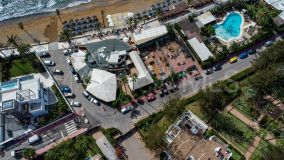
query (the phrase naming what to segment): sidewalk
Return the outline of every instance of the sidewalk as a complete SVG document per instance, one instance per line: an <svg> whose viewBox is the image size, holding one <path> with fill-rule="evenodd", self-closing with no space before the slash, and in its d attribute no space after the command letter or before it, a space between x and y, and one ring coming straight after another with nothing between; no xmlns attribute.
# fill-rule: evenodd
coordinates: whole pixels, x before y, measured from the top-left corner
<svg viewBox="0 0 284 160"><path fill-rule="evenodd" d="M251 144L247 150L247 152L245 154L245 158L248 159L250 158L254 151L257 147L260 142L261 138L258 136L257 135L254 139L253 143Z"/></svg>
<svg viewBox="0 0 284 160"><path fill-rule="evenodd" d="M259 132L261 128L258 123L259 122L255 122L248 118L236 109L231 104L226 107L226 109L227 111L239 119L244 123L251 127L252 128L257 132ZM264 139L269 141L271 144L276 145L277 142L274 136L270 134L267 134L265 138Z"/></svg>

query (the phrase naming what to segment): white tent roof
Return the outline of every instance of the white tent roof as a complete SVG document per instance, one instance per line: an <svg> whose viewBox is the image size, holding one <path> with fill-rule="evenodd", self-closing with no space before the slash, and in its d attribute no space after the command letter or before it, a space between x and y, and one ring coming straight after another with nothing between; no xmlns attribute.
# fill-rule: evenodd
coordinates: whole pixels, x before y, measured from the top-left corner
<svg viewBox="0 0 284 160"><path fill-rule="evenodd" d="M266 3L273 6L275 9L284 11L284 0L265 0Z"/></svg>
<svg viewBox="0 0 284 160"><path fill-rule="evenodd" d="M31 47L31 51L34 52L39 53L43 52L47 52L48 50L48 44L43 44L45 45L36 45Z"/></svg>
<svg viewBox="0 0 284 160"><path fill-rule="evenodd" d="M136 32L133 34L134 38L135 41L138 45L151 40L167 34L168 33L167 29L165 25L160 25L162 26L147 28L149 29L144 29L141 31Z"/></svg>
<svg viewBox="0 0 284 160"><path fill-rule="evenodd" d="M85 61L85 57L86 53L83 51L79 49L78 52L76 52L72 53L71 57L71 61L73 66L76 71L78 71L83 68L87 65Z"/></svg>
<svg viewBox="0 0 284 160"><path fill-rule="evenodd" d="M196 19L197 19L199 24L197 25L202 26L203 26L216 20L214 16L213 16L211 12L207 12L201 15L196 17Z"/></svg>
<svg viewBox="0 0 284 160"><path fill-rule="evenodd" d="M195 37L188 40L189 43L197 54L202 61L203 61L207 60L211 55L213 58L213 55L203 42L200 43L198 39Z"/></svg>
<svg viewBox="0 0 284 160"><path fill-rule="evenodd" d="M93 95L98 98L106 102L110 102L115 100L116 99L117 85L116 75L106 71L98 69L93 69L91 75L90 83L87 86L86 90Z"/></svg>
<svg viewBox="0 0 284 160"><path fill-rule="evenodd" d="M131 90L135 90L139 88L143 87L152 83L153 83L153 80L150 74L142 60L137 51L133 51L129 53L129 55L136 68L138 72L137 79L134 83L134 85L133 86L133 82L131 78L128 79L128 84Z"/></svg>
<svg viewBox="0 0 284 160"><path fill-rule="evenodd" d="M18 49L12 49L12 52L11 49L5 49L0 51L3 51L1 52L5 55L4 57L1 53L0 56L0 57L5 58L5 56L8 57L12 55L19 55L20 53L16 50Z"/></svg>
<svg viewBox="0 0 284 160"><path fill-rule="evenodd" d="M109 26L125 26L126 24L126 20L131 17L133 17L134 13L130 12L126 12L122 13L118 13L110 15L107 15L106 17L109 24Z"/></svg>

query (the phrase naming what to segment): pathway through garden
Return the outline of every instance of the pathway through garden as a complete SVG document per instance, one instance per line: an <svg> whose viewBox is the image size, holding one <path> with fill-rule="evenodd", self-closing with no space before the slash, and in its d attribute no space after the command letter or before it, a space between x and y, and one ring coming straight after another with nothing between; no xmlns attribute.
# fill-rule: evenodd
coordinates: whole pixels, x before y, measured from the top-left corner
<svg viewBox="0 0 284 160"><path fill-rule="evenodd" d="M252 120L248 118L236 109L235 109L233 105L229 104L226 108L227 111L239 119L244 123L252 128L257 132L259 132L261 128L258 123L264 116L265 115L260 115L257 122L253 121ZM246 159L249 159L252 154L259 143L261 139L259 136L256 136L254 139L254 140L250 146L249 147L245 155ZM277 142L274 136L270 134L267 134L265 138L265 140L268 140L271 144L275 145Z"/></svg>

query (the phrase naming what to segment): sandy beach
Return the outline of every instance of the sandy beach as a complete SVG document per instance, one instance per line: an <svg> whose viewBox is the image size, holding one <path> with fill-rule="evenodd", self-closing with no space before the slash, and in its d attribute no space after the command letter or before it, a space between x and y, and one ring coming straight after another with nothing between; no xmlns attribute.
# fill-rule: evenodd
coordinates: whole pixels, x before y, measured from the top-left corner
<svg viewBox="0 0 284 160"><path fill-rule="evenodd" d="M62 30L62 25L59 18L55 12L45 14L28 16L11 20L0 22L0 42L6 42L8 35L14 34L19 36L23 42L28 43L32 43L32 39L26 32L22 30L18 27L18 23L22 22L26 31L30 33L33 37L46 42L52 42L57 40L58 36ZM97 1L70 8L61 10L61 17L63 21L67 21L73 19L96 15L101 23L103 22L102 12L104 15L123 12L133 12L135 13L144 11L148 9L152 5L158 2L160 2L163 0L95 0Z"/></svg>

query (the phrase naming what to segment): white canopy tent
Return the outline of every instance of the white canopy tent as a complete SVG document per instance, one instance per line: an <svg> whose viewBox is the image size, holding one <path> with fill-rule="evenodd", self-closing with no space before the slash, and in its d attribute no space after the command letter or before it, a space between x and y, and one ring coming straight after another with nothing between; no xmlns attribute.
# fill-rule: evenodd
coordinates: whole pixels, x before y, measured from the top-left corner
<svg viewBox="0 0 284 160"><path fill-rule="evenodd" d="M98 98L106 102L110 102L115 100L116 99L117 85L116 75L112 73L103 70L97 69L93 69L91 75L90 83L87 86L86 90L93 95Z"/></svg>
<svg viewBox="0 0 284 160"><path fill-rule="evenodd" d="M129 78L128 80L128 84L131 90L135 90L150 84L154 82L148 70L142 60L140 56L139 56L137 51L133 51L129 53L129 55L137 71L138 71L137 80L133 82L132 78Z"/></svg>

